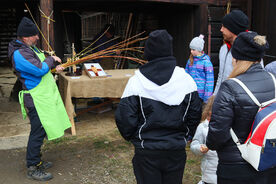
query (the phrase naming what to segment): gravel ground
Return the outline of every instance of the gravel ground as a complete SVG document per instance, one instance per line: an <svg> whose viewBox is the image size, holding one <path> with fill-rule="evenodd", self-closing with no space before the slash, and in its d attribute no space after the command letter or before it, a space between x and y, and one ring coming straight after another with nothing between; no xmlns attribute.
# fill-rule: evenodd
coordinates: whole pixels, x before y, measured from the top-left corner
<svg viewBox="0 0 276 184"><path fill-rule="evenodd" d="M133 156L133 149L132 145L122 139L117 130L113 130L108 136L100 136L96 137L92 136L87 136L76 137L68 136L51 142L46 141L43 147L43 159L51 161L54 163L54 167L48 170L54 175L54 179L45 183L54 184L134 184L136 183L132 167L131 160ZM39 183L26 178L25 159L25 148L21 149L5 150L0 150L0 184L28 184ZM188 156L183 182L186 184L196 184L200 179L200 158L196 157L187 150Z"/></svg>

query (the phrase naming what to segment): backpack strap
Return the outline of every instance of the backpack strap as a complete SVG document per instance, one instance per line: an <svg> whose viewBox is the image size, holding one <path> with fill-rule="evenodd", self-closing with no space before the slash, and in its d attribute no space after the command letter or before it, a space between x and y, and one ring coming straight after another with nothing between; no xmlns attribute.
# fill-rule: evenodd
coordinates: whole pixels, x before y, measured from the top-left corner
<svg viewBox="0 0 276 184"><path fill-rule="evenodd" d="M241 145L241 144L237 136L232 128L230 128L230 134L233 140L237 146Z"/></svg>
<svg viewBox="0 0 276 184"><path fill-rule="evenodd" d="M261 104L253 94L246 86L245 84L238 79L236 78L230 78L239 84L246 92L249 96L255 103L257 105L260 107L263 106Z"/></svg>
<svg viewBox="0 0 276 184"><path fill-rule="evenodd" d="M271 76L274 84L275 90L275 98L272 99L261 104L253 94L246 86L245 84L238 79L236 78L230 78L239 84L246 92L255 103L257 105L260 107L263 107L271 103L276 101L276 80L273 74L272 74L268 72Z"/></svg>
<svg viewBox="0 0 276 184"><path fill-rule="evenodd" d="M259 102L255 96L253 94L245 85L245 84L238 79L236 78L230 78L239 84L246 92L250 97L259 107L263 107L273 102L276 102L276 80L273 74L272 74L268 72L271 76L273 80L275 88L275 98L271 100L265 102L261 104ZM232 128L230 128L230 134L233 140L236 144L237 146L241 145L241 144L237 136Z"/></svg>
<svg viewBox="0 0 276 184"><path fill-rule="evenodd" d="M257 105L260 107L261 107L261 104L260 103L250 90L245 86L245 84L238 79L236 78L230 78L239 84L245 91L249 96L255 103ZM232 128L230 128L230 134L233 140L237 146L241 145L241 144L237 136Z"/></svg>

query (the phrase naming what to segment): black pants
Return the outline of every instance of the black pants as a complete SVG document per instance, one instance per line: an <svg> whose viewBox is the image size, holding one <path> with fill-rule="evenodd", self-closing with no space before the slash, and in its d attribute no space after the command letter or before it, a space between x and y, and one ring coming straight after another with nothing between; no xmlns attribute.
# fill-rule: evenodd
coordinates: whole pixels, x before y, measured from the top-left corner
<svg viewBox="0 0 276 184"><path fill-rule="evenodd" d="M274 179L270 178L272 179L266 178L254 178L250 180L240 181L227 179L219 178L218 176L218 184L275 184L276 182L276 176L274 176Z"/></svg>
<svg viewBox="0 0 276 184"><path fill-rule="evenodd" d="M234 177L232 181L232 179L228 179L220 178L218 175L218 184L275 184L276 182L276 169L272 169L272 170L266 172L260 172L255 176L251 177L251 179L238 181Z"/></svg>
<svg viewBox="0 0 276 184"><path fill-rule="evenodd" d="M41 123L36 110L35 107L28 107L28 116L30 120L31 128L27 148L26 161L27 159L27 167L37 165L41 160L41 147L43 143L44 138L46 137L46 133Z"/></svg>
<svg viewBox="0 0 276 184"><path fill-rule="evenodd" d="M226 164L221 164L219 163L217 168L218 184L275 184L276 182L276 168L272 168L265 171L257 171L249 164L242 164L238 165L238 164L234 165Z"/></svg>
<svg viewBox="0 0 276 184"><path fill-rule="evenodd" d="M184 169L186 161L186 156L185 151L183 152L176 151L175 153L171 152L169 153L153 154L149 154L143 155L135 153L135 154L132 161L133 165L134 172L137 182L137 184L182 184L182 180L184 172Z"/></svg>

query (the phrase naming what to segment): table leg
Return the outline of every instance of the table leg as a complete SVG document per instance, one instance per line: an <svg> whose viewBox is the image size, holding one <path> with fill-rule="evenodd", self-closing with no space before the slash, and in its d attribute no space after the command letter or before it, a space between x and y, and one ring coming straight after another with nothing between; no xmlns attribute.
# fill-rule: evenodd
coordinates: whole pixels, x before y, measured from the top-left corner
<svg viewBox="0 0 276 184"><path fill-rule="evenodd" d="M71 126L71 133L74 137L76 134L76 132L74 119L73 117L71 120L70 118Z"/></svg>

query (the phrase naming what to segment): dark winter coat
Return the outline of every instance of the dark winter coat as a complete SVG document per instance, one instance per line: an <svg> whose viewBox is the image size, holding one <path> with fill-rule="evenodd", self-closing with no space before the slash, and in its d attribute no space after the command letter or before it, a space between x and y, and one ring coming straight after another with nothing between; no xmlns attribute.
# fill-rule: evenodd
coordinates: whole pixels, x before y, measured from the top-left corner
<svg viewBox="0 0 276 184"><path fill-rule="evenodd" d="M124 92L116 111L116 124L122 136L127 140L132 142L137 150L185 150L187 136L193 136L201 117L201 101L198 95L196 84L190 75L185 72L184 68L177 67L175 58L172 55L172 41L169 35L164 31L154 32L156 35L152 34L146 43L145 50L145 57L151 61L142 66L136 71L134 76L130 78Z"/></svg>
<svg viewBox="0 0 276 184"><path fill-rule="evenodd" d="M170 81L160 86L154 83L142 74L140 70L136 71L134 76L129 80L116 112L116 123L120 132L125 139L131 141L136 148L143 148L153 150L184 150L186 145L186 139L189 135L193 136L201 116L201 102L198 95L196 85L192 78L185 72L183 68L175 67L174 71L171 77Z"/></svg>
<svg viewBox="0 0 276 184"><path fill-rule="evenodd" d="M226 80L221 86L216 96L212 110L212 116L209 125L209 129L206 144L209 149L217 151L219 159L219 167L223 165L227 166L235 165L239 165L239 167L234 167L233 172L247 175L238 169L249 168L245 173L254 172L254 169L250 167L244 159L242 159L241 155L236 145L233 141L230 134L231 126L241 142L245 142L249 134L255 116L258 110L258 106L254 103L243 89L233 80ZM271 75L264 71L260 64L253 64L245 73L236 77L245 84L261 103L275 98L275 90L273 81ZM217 174L227 175L231 176L231 173L222 173L218 172Z"/></svg>

